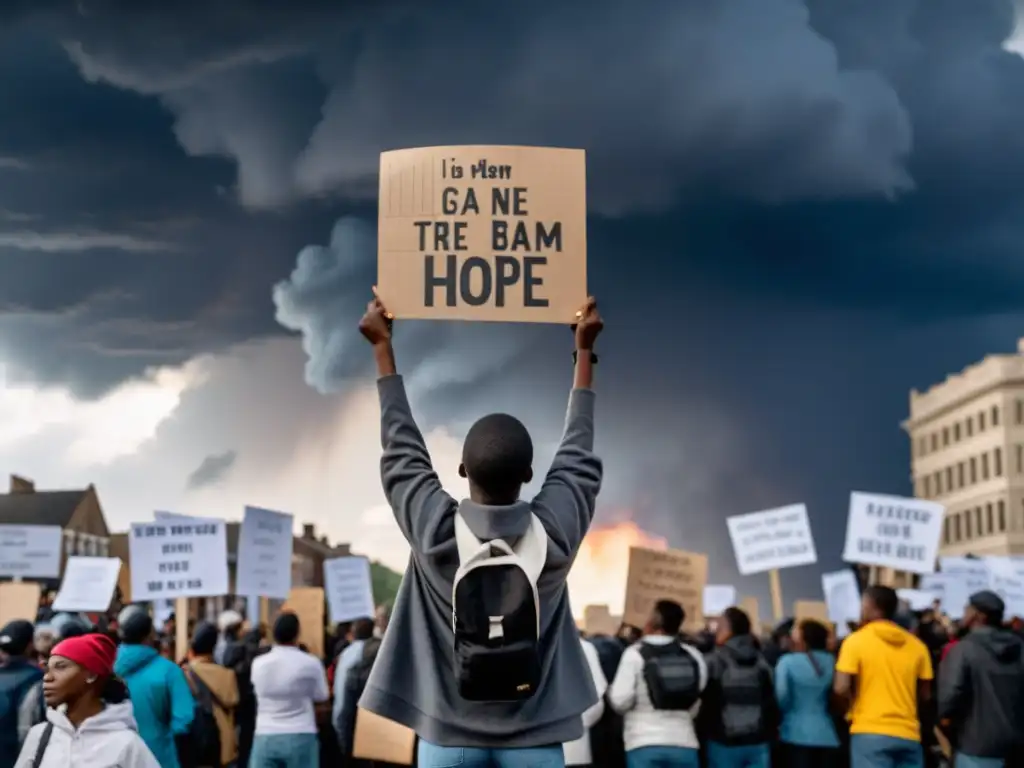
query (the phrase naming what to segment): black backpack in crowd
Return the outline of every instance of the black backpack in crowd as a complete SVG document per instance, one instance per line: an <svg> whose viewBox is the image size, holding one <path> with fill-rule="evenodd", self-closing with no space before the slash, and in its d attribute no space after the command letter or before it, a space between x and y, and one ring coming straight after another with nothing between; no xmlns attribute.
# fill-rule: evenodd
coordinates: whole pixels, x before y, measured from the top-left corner
<svg viewBox="0 0 1024 768"><path fill-rule="evenodd" d="M666 710L688 710L700 700L701 694L700 666L697 660L679 642L671 642L664 645L640 642L638 649L644 661L643 674L651 702L655 709Z"/></svg>
<svg viewBox="0 0 1024 768"><path fill-rule="evenodd" d="M186 673L194 693L196 704L193 720L189 730L188 739L189 763L194 766L221 766L221 743L219 730L213 708L218 707L223 711L227 710L214 693L191 668L187 668Z"/></svg>
<svg viewBox="0 0 1024 768"><path fill-rule="evenodd" d="M454 667L460 696L471 701L513 701L527 699L535 693L540 683L541 665L539 645L540 629L540 604L537 583L546 561L548 539L542 523L535 515L531 516L530 530L513 546L502 540L481 541L474 536L460 514L455 515L455 531L460 563L453 582Z"/></svg>

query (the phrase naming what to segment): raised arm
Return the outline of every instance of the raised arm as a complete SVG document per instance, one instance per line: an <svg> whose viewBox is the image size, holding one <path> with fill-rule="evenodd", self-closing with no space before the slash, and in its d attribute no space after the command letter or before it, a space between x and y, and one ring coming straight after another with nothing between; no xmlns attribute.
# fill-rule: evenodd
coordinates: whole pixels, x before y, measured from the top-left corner
<svg viewBox="0 0 1024 768"><path fill-rule="evenodd" d="M570 396L563 437L541 489L533 501L534 511L542 521L550 538L568 554L574 554L581 544L592 520L602 479L602 461L593 453L595 396L593 382L595 364L594 343L604 324L592 297L578 314L579 321L575 327L576 359L574 386Z"/></svg>
<svg viewBox="0 0 1024 768"><path fill-rule="evenodd" d="M454 514L455 502L443 490L434 470L422 435L413 417L402 379L397 373L391 338L392 319L376 297L369 305L359 327L362 334L371 343L379 377L377 382L381 408L381 440L382 444L381 473L383 488L400 528L414 551L421 552L433 545L432 536L445 516Z"/></svg>

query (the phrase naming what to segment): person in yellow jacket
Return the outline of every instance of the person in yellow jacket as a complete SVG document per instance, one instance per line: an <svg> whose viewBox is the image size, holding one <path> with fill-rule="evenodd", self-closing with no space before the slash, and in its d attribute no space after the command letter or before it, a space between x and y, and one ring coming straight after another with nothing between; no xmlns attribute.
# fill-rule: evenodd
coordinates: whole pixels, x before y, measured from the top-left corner
<svg viewBox="0 0 1024 768"><path fill-rule="evenodd" d="M235 728L235 710L239 702L239 693L236 674L233 670L219 665L213 660L218 638L218 629L213 623L203 622L196 627L190 646L189 660L185 672L198 701L197 683L206 687L214 696L213 712L219 734L221 753L221 766L205 766L202 768L221 768L235 763L238 757L238 746Z"/></svg>

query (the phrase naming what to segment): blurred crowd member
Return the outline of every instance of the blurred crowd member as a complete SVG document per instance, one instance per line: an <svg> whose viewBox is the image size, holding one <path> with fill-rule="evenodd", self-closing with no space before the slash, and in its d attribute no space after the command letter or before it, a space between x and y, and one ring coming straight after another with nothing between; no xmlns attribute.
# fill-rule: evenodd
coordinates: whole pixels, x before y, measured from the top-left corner
<svg viewBox="0 0 1024 768"><path fill-rule="evenodd" d="M37 624L35 628L33 642L35 660L41 668L45 669L50 653L56 641L55 633L49 624Z"/></svg>
<svg viewBox="0 0 1024 768"><path fill-rule="evenodd" d="M48 723L35 725L27 738L15 768L159 768L159 764L138 733L131 703L124 685L112 675L117 646L107 635L87 634L65 640L55 646L49 660L43 683Z"/></svg>
<svg viewBox="0 0 1024 768"><path fill-rule="evenodd" d="M180 768L176 741L187 736L194 717L195 702L183 672L177 665L161 656L153 646L155 636L152 620L148 613L139 607L131 606L122 611L118 622L121 644L117 652L115 671L124 681L130 693L139 732L162 768Z"/></svg>
<svg viewBox="0 0 1024 768"><path fill-rule="evenodd" d="M773 667L778 663L781 658L792 650L792 634L795 623L793 619L786 619L777 625L764 645L763 654L767 663Z"/></svg>
<svg viewBox="0 0 1024 768"><path fill-rule="evenodd" d="M356 765L352 754L359 699L364 691L381 645L381 639L371 636L363 644L359 658L346 672L343 679L343 706L334 721L335 733L343 763L347 765Z"/></svg>
<svg viewBox="0 0 1024 768"><path fill-rule="evenodd" d="M279 615L273 626L273 648L253 660L251 673L257 708L254 740L248 768L312 768L319 763L318 727L316 722L315 705L331 699L324 668L319 660L299 649L300 625L298 617L290 612Z"/></svg>
<svg viewBox="0 0 1024 768"><path fill-rule="evenodd" d="M830 705L834 675L835 659L827 650L829 639L829 629L817 621L805 620L793 627L792 650L780 659L775 670L775 690L782 717L779 738L785 763L788 768L825 768L834 764L840 743L833 721Z"/></svg>
<svg viewBox="0 0 1024 768"><path fill-rule="evenodd" d="M363 649L367 641L375 637L375 621L367 617L359 619L352 623L351 640L338 658L335 666L333 691L332 724L336 733L340 735L345 731L342 719L342 714L346 701L346 680L348 673L363 657Z"/></svg>
<svg viewBox="0 0 1024 768"><path fill-rule="evenodd" d="M190 646L190 660L186 668L186 675L196 701L214 718L219 735L220 761L214 765L203 764L200 768L218 768L234 764L238 757L238 747L235 724L235 710L239 702L239 693L235 671L215 663L214 657L219 635L217 626L203 621L197 627Z"/></svg>
<svg viewBox="0 0 1024 768"><path fill-rule="evenodd" d="M251 681L251 672L252 662L259 654L265 627L261 624L243 635L240 644L226 651L225 664L235 672L240 699L236 714L236 722L238 730L239 758L239 766L248 766L255 730L257 704Z"/></svg>
<svg viewBox="0 0 1024 768"><path fill-rule="evenodd" d="M968 633L949 653L941 667L938 679L938 716L957 752L955 768L1004 768L1012 758L1016 758L1014 765L1024 765L1024 640L1013 631L1002 627L1005 607L1003 600L993 592L983 591L971 596L962 622Z"/></svg>
<svg viewBox="0 0 1024 768"><path fill-rule="evenodd" d="M213 660L218 664L231 666L228 660L236 658L236 648L240 643L239 637L244 620L240 613L234 610L226 610L218 616L217 627L219 634Z"/></svg>
<svg viewBox="0 0 1024 768"><path fill-rule="evenodd" d="M56 641L67 639L84 635L90 632L92 628L88 624L84 618L76 614L62 613L58 613L51 619L50 624Z"/></svg>
<svg viewBox="0 0 1024 768"><path fill-rule="evenodd" d="M42 693L43 672L35 661L33 647L34 626L26 620L14 620L0 629L0 650L4 657L0 667L0 768L10 768L15 765L16 758L31 728L45 719L45 706Z"/></svg>
<svg viewBox="0 0 1024 768"><path fill-rule="evenodd" d="M591 766L593 762L592 744L591 740L592 730L602 719L605 709L605 695L608 688L608 681L603 672L596 647L588 640L581 637L580 641L589 666L591 675L598 697L597 703L583 713L582 718L585 733L580 739L563 745L564 760L566 766Z"/></svg>
<svg viewBox="0 0 1024 768"><path fill-rule="evenodd" d="M837 660L834 693L850 710L851 768L921 768L924 763L918 707L931 698L932 665L929 651L921 641L894 621L898 608L898 599L894 590L884 586L869 586L862 595L862 627L844 640Z"/></svg>

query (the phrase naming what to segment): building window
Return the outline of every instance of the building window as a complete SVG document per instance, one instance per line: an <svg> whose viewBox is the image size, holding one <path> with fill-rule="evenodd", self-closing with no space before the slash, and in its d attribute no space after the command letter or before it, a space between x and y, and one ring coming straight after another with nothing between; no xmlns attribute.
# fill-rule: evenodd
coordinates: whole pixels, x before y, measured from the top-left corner
<svg viewBox="0 0 1024 768"><path fill-rule="evenodd" d="M997 503L997 512L999 531L1003 533L1006 529L1006 525L1005 504L1003 500L999 500ZM987 505L991 507L991 504Z"/></svg>
<svg viewBox="0 0 1024 768"><path fill-rule="evenodd" d="M989 469L988 452L981 454L981 477L983 481L989 479Z"/></svg>
<svg viewBox="0 0 1024 768"><path fill-rule="evenodd" d="M998 406L993 406L991 410L991 423L993 427L999 426L999 417L1000 411Z"/></svg>
<svg viewBox="0 0 1024 768"><path fill-rule="evenodd" d="M993 473L995 477L1001 477L1003 473L1002 462L1002 453L1000 447L995 447L993 454Z"/></svg>
<svg viewBox="0 0 1024 768"><path fill-rule="evenodd" d="M994 528L993 511L990 505L986 510L986 532L990 534L994 533ZM979 506L979 511L981 509Z"/></svg>
<svg viewBox="0 0 1024 768"><path fill-rule="evenodd" d="M930 437L930 447L932 452L938 450L938 437L936 433L932 433Z"/></svg>
<svg viewBox="0 0 1024 768"><path fill-rule="evenodd" d="M931 479L929 475L926 475L921 478L923 487L923 491L922 498L931 498Z"/></svg>
<svg viewBox="0 0 1024 768"><path fill-rule="evenodd" d="M1017 425L1024 424L1024 400L1018 399L1015 402L1015 421Z"/></svg>
<svg viewBox="0 0 1024 768"><path fill-rule="evenodd" d="M965 535L967 540L972 540L973 532L971 509L967 509L963 514L964 518Z"/></svg>
<svg viewBox="0 0 1024 768"><path fill-rule="evenodd" d="M943 520L943 539L944 543L949 544L950 542L950 520L948 517Z"/></svg>
<svg viewBox="0 0 1024 768"><path fill-rule="evenodd" d="M942 495L943 491L942 480L941 472L934 472L934 479L936 495L938 496Z"/></svg>
<svg viewBox="0 0 1024 768"><path fill-rule="evenodd" d="M985 532L983 526L982 511L981 507L974 508L976 535L979 537L983 536Z"/></svg>
<svg viewBox="0 0 1024 768"><path fill-rule="evenodd" d="M101 538L98 542L98 552L99 556L105 557L109 556L109 539L105 538Z"/></svg>
<svg viewBox="0 0 1024 768"><path fill-rule="evenodd" d="M918 439L918 456L925 456L927 453L927 440L924 436Z"/></svg>
<svg viewBox="0 0 1024 768"><path fill-rule="evenodd" d="M954 517L954 538L956 542L960 541L962 537L961 522L961 517L959 514Z"/></svg>
<svg viewBox="0 0 1024 768"><path fill-rule="evenodd" d="M973 484L977 482L977 461L975 457L971 457L969 460L970 473L969 471L970 479L970 483Z"/></svg>
<svg viewBox="0 0 1024 768"><path fill-rule="evenodd" d="M973 417L968 417L965 423L967 437L972 437L974 430L974 422Z"/></svg>
<svg viewBox="0 0 1024 768"><path fill-rule="evenodd" d="M961 427L959 421L953 425L953 437L954 441L959 441L961 438Z"/></svg>
<svg viewBox="0 0 1024 768"><path fill-rule="evenodd" d="M1024 472L1024 445L1018 444L1015 446L1016 458L1016 472L1019 474Z"/></svg>
<svg viewBox="0 0 1024 768"><path fill-rule="evenodd" d="M980 433L986 429L986 416L985 412L980 412L978 415L978 429Z"/></svg>
<svg viewBox="0 0 1024 768"><path fill-rule="evenodd" d="M947 467L945 471L945 486L948 492L954 489L953 482L953 471L952 467Z"/></svg>
<svg viewBox="0 0 1024 768"><path fill-rule="evenodd" d="M965 485L965 466L963 461L957 463L957 476L958 488L963 488Z"/></svg>
<svg viewBox="0 0 1024 768"><path fill-rule="evenodd" d="M65 555L68 557L75 555L76 538L75 531L65 530L63 534L64 535Z"/></svg>
<svg viewBox="0 0 1024 768"><path fill-rule="evenodd" d="M947 447L949 444L949 431L948 427L942 429L942 443L943 447Z"/></svg>

